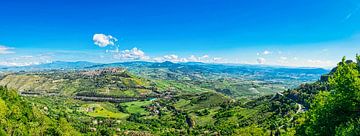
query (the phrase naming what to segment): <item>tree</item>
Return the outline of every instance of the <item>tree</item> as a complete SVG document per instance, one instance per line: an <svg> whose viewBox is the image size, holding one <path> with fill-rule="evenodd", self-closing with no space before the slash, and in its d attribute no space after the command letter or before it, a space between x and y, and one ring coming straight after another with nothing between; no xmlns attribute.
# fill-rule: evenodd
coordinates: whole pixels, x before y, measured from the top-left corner
<svg viewBox="0 0 360 136"><path fill-rule="evenodd" d="M27 100L18 95L15 90L9 90L6 88L0 86L0 136L7 135L69 135L73 136L80 135L71 125L71 124L66 121L66 119L61 119L58 121L52 119L45 114L36 106L32 104Z"/></svg>
<svg viewBox="0 0 360 136"><path fill-rule="evenodd" d="M243 136L259 136L270 135L265 132L267 131L263 131L265 130L257 126L253 125L251 126L244 127L242 128L236 129L234 135Z"/></svg>
<svg viewBox="0 0 360 136"><path fill-rule="evenodd" d="M360 89L359 66L355 63L350 63L346 62L344 56L343 61L339 63L335 73L330 77L329 82L332 91L328 92L321 92L317 95L312 103L309 111L305 117L305 122L302 126L298 128L297 135L324 135L328 136L335 135L340 133L339 131L345 130L347 131L350 129L345 129L348 123L353 121L359 119L360 105ZM360 57L357 55L357 59L359 63Z"/></svg>

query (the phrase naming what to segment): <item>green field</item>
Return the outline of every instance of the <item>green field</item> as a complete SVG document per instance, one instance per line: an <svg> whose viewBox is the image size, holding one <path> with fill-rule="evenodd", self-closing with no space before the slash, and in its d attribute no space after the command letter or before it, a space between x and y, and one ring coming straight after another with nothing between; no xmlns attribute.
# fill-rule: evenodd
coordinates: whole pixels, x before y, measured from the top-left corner
<svg viewBox="0 0 360 136"><path fill-rule="evenodd" d="M146 111L146 109L141 106L147 106L151 104L153 102L149 101L136 101L132 102L128 102L119 104L126 107L126 111L130 113L139 113L143 115L148 115L149 113L150 112Z"/></svg>
<svg viewBox="0 0 360 136"><path fill-rule="evenodd" d="M90 104L86 104L82 105L81 110L87 114L88 115L94 117L114 118L117 119L126 119L129 115L125 113L117 112L113 105L114 104L106 103L92 103Z"/></svg>

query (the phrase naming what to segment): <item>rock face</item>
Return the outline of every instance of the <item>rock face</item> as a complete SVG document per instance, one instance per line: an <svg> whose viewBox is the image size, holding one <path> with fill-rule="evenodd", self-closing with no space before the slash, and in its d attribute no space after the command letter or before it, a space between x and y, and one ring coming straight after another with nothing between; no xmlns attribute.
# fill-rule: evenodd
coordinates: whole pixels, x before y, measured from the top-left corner
<svg viewBox="0 0 360 136"><path fill-rule="evenodd" d="M332 77L330 76L334 74L332 73L335 73L337 69L337 67L334 68L327 74L321 76L320 79L321 82L328 82L330 77ZM345 63L347 64L356 63L351 60L346 60ZM342 62L337 63L339 64ZM358 63L357 65L359 65Z"/></svg>
<svg viewBox="0 0 360 136"><path fill-rule="evenodd" d="M330 75L328 74L324 75L323 74L320 78L320 81L323 82L328 82Z"/></svg>

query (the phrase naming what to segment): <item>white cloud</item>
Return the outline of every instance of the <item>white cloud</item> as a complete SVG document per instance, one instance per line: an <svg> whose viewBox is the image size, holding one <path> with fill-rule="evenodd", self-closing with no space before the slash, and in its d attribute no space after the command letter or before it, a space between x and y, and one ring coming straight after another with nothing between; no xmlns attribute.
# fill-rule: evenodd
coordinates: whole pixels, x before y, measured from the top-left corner
<svg viewBox="0 0 360 136"><path fill-rule="evenodd" d="M185 58L179 57L178 55L172 54L171 55L167 55L160 57L156 57L152 58L153 61L158 62L170 61L173 62L195 62L212 63L218 63L223 61L223 59L221 58L215 57L217 58L210 58L210 56L209 55L205 55L198 57L194 55L190 55L189 57Z"/></svg>
<svg viewBox="0 0 360 136"><path fill-rule="evenodd" d="M178 56L173 54L171 55L166 55L162 57L163 58L159 60L164 61L179 62L186 62L190 61L186 58L181 58Z"/></svg>
<svg viewBox="0 0 360 136"><path fill-rule="evenodd" d="M45 63L49 63L51 62L51 58L50 56L42 55L38 55L36 56L22 56L9 58L3 59L0 61L0 65L3 66L23 66L36 65Z"/></svg>
<svg viewBox="0 0 360 136"><path fill-rule="evenodd" d="M0 54L9 54L14 53L14 52L10 50L14 49L12 48L0 45Z"/></svg>
<svg viewBox="0 0 360 136"><path fill-rule="evenodd" d="M211 61L209 55L204 55L200 57L194 56L196 55L192 55L186 59L191 62L210 62Z"/></svg>
<svg viewBox="0 0 360 136"><path fill-rule="evenodd" d="M317 66L324 67L328 67L333 65L333 62L329 60L314 60L310 59L308 60L307 61L308 65L311 66Z"/></svg>
<svg viewBox="0 0 360 136"><path fill-rule="evenodd" d="M114 37L110 35L100 34L94 34L93 38L94 44L98 45L100 47L105 47L109 45L113 45L115 44L114 42L118 41L117 38Z"/></svg>
<svg viewBox="0 0 360 136"><path fill-rule="evenodd" d="M264 64L266 61L266 59L261 57L257 59L258 64Z"/></svg>
<svg viewBox="0 0 360 136"><path fill-rule="evenodd" d="M166 55L165 54L164 59L173 60L178 60L179 57L177 55L171 54L173 55Z"/></svg>
<svg viewBox="0 0 360 136"><path fill-rule="evenodd" d="M272 53L271 52L267 50L266 50L265 51L264 50L262 54L264 55L268 55Z"/></svg>
<svg viewBox="0 0 360 136"><path fill-rule="evenodd" d="M141 50L135 47L129 50L128 49L126 50L120 51L118 45L114 46L112 46L108 49L104 51L107 53L111 53L113 57L113 58L123 60L149 60L150 58L150 57L145 55L145 53ZM116 44L114 43L118 41L118 39L110 35L100 34L94 34L93 38L94 44L98 45L100 47L105 47L109 45L114 45Z"/></svg>
<svg viewBox="0 0 360 136"><path fill-rule="evenodd" d="M156 57L152 59L156 62L162 62L163 61L163 57Z"/></svg>
<svg viewBox="0 0 360 136"><path fill-rule="evenodd" d="M223 59L219 57L214 57L213 60L215 62L221 62Z"/></svg>
<svg viewBox="0 0 360 136"><path fill-rule="evenodd" d="M147 56L146 56L144 52L141 50L135 47L136 48L130 49L132 50L127 50L115 52L114 58L118 59L127 60L147 60L151 58Z"/></svg>
<svg viewBox="0 0 360 136"><path fill-rule="evenodd" d="M194 56L196 55L192 55L187 59L190 61L194 62L198 61L198 57Z"/></svg>
<svg viewBox="0 0 360 136"><path fill-rule="evenodd" d="M161 62L165 61L178 62L219 62L223 60L220 58L210 58L209 55L205 55L198 57L194 55L189 56L191 57L186 58L182 58L175 54L167 55L161 57L157 57L151 58L148 56L146 56L144 52L136 47L130 50L126 50L120 51L118 46L116 45L117 46L112 46L104 52L112 54L113 58L123 60L143 60ZM114 45L117 40L116 38L110 35L100 34L94 34L93 38L94 44L98 45L100 47L105 47L109 45Z"/></svg>
<svg viewBox="0 0 360 136"><path fill-rule="evenodd" d="M209 55L205 55L200 58L205 59L209 58Z"/></svg>
<svg viewBox="0 0 360 136"><path fill-rule="evenodd" d="M268 55L272 54L272 52L267 50L264 50L264 51L260 53L259 52L255 55L259 56L264 55Z"/></svg>
<svg viewBox="0 0 360 136"><path fill-rule="evenodd" d="M281 56L283 57L280 57L281 60L287 60L287 57Z"/></svg>
<svg viewBox="0 0 360 136"><path fill-rule="evenodd" d="M185 58L178 58L180 57L174 54L170 54L172 55L166 55L162 57L157 57L153 58L154 61L159 62L169 61L174 62L186 62L189 60ZM192 58L193 59L197 59L194 55Z"/></svg>

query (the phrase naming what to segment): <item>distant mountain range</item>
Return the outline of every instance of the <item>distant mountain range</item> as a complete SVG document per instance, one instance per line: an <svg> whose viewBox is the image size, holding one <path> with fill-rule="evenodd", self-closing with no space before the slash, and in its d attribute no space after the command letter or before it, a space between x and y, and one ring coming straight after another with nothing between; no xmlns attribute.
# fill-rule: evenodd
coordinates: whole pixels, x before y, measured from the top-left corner
<svg viewBox="0 0 360 136"><path fill-rule="evenodd" d="M37 65L18 67L0 67L0 72L20 72L24 71L26 72L39 71L62 70L66 71L71 70L93 70L116 67L124 68L136 75L150 79L163 80L174 80L181 82L188 80L195 82L200 80L200 81L208 79L218 79L221 81L228 78L251 81L263 81L267 83L271 83L280 84L287 87L295 87L302 83L309 82L313 82L319 80L322 75L329 73L329 70L318 68L297 68L274 66L254 65L214 64L195 62L179 63L175 63L167 61L162 63L138 61L128 62L111 63L107 64L95 63L84 61L72 62L56 61L51 63Z"/></svg>
<svg viewBox="0 0 360 136"><path fill-rule="evenodd" d="M181 67L185 66L194 67L204 67L220 69L227 70L239 70L239 69L252 71L261 70L259 71L266 70L273 70L281 72L299 72L299 71L307 73L326 73L330 71L322 68L302 67L296 67L274 66L257 65L239 64L214 64L197 62L175 63L168 61L163 62L159 63L157 62L135 61L130 62L108 63L109 64L96 63L85 61L68 62L64 61L53 61L55 62L41 64L37 65L23 66L0 66L0 71L30 71L53 70L71 70L92 69L96 69L110 67L153 67L151 68L160 67Z"/></svg>

